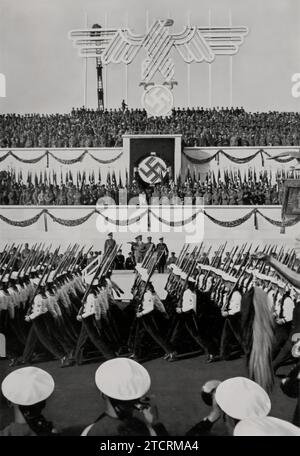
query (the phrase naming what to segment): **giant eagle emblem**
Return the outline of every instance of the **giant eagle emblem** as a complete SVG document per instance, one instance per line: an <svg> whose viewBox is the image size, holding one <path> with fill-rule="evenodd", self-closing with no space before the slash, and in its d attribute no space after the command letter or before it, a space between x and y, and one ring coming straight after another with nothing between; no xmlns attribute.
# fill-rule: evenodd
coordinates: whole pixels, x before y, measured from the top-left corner
<svg viewBox="0 0 300 456"><path fill-rule="evenodd" d="M142 84L149 84L157 72L161 74L165 82L170 83L174 80L174 62L170 55L171 49L175 48L185 62L189 64L195 62L213 62L217 55L227 55L231 56L237 53L245 38L248 33L248 28L243 26L206 27L186 26L181 33L170 33L167 28L174 24L172 19L155 20L144 35L136 35L127 28L117 29L103 28L69 31L69 37L73 42L75 47L79 47L79 56L84 57L93 57L101 59L102 64L116 63L131 64L142 47L148 55L142 64Z"/></svg>

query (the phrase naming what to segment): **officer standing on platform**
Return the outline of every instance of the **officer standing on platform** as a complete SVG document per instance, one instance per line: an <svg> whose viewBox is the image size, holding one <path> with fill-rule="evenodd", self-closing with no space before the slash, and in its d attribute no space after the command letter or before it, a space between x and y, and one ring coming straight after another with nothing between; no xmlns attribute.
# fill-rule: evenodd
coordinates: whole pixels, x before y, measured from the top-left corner
<svg viewBox="0 0 300 456"><path fill-rule="evenodd" d="M156 248L158 255L162 253L162 254L159 261L157 265L159 274L160 273L164 273L164 271L167 260L169 253L168 247L167 246L164 242L164 238L162 237L160 238L159 239L159 243Z"/></svg>
<svg viewBox="0 0 300 456"><path fill-rule="evenodd" d="M132 244L132 249L134 256L136 264L141 263L142 263L144 256L146 252L146 246L144 242L142 240L142 235L139 235L135 237L136 242Z"/></svg>
<svg viewBox="0 0 300 456"><path fill-rule="evenodd" d="M154 245L155 247L155 245L152 241L152 237L150 236L147 237L147 242L145 243L146 251L148 251L151 247L152 249Z"/></svg>
<svg viewBox="0 0 300 456"><path fill-rule="evenodd" d="M105 253L110 250L110 251L115 247L116 243L116 242L113 238L113 233L111 232L109 233L108 234L108 239L105 240L104 249L104 253Z"/></svg>

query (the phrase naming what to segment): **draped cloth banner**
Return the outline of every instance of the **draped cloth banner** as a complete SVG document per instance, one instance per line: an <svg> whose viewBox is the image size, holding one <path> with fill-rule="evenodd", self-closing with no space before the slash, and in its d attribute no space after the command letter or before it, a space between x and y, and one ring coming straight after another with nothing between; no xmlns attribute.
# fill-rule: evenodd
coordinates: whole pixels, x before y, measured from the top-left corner
<svg viewBox="0 0 300 456"><path fill-rule="evenodd" d="M9 151L4 155L0 157L0 163L9 157L12 157L18 161L25 164L34 164L39 162L46 157L47 159L47 167L49 167L49 157L64 165L70 165L78 163L82 161L86 155L90 156L92 159L101 164L110 164L120 159L124 152L119 153L117 156L107 160L102 160L96 157L87 150L81 153L79 156L72 159L63 159L54 155L54 153L47 150L38 157L30 159L24 159L20 157L13 152Z"/></svg>
<svg viewBox="0 0 300 456"><path fill-rule="evenodd" d="M201 213L216 225L226 228L234 228L241 225L247 221L253 216L255 229L258 229L258 215L274 226L281 228L281 233L284 233L286 227L291 227L300 222L300 216L287 221L274 220L264 214L256 207L243 216L237 219L226 221L217 219L211 215L203 208L194 211L196 212L186 219L178 220L167 220L161 217L151 209L150 206L141 213L131 218L121 220L112 218L102 213L108 209L104 207L104 210L94 209L84 216L76 219L64 219L56 216L47 209L43 209L37 214L35 216L25 220L12 220L0 214L0 220L12 226L19 227L28 227L36 223L44 213L46 227L46 220L48 215L53 222L54 222L67 227L75 227L83 224L89 220L94 214L97 214L104 218L108 223L118 226L124 226L136 223L146 216L152 215L161 223L168 226L173 227L183 226L190 223L195 220L197 216Z"/></svg>
<svg viewBox="0 0 300 456"><path fill-rule="evenodd" d="M217 151L210 156L205 158L197 158L190 156L187 152L183 151L183 154L190 163L197 165L203 165L208 163L215 159L219 160L220 154L226 157L227 159L236 164L245 164L255 159L259 155L260 155L263 167L264 165L264 156L275 161L279 163L287 163L295 159L294 157L283 158L281 157L272 157L268 152L263 149L259 149L254 153L250 155L242 157L236 157L228 153L221 149ZM201 150L198 151L201 152Z"/></svg>

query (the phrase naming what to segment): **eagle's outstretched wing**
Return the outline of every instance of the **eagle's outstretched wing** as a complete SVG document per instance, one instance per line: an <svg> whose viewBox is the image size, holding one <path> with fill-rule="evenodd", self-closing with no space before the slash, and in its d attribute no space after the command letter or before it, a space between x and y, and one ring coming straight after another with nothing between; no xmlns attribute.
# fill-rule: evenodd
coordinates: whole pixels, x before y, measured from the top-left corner
<svg viewBox="0 0 300 456"><path fill-rule="evenodd" d="M132 34L128 29L101 29L78 30L71 31L68 36L73 42L74 46L79 48L79 56L84 57L90 57L101 58L102 64L117 63L129 64L134 59L141 47L144 36Z"/></svg>
<svg viewBox="0 0 300 456"><path fill-rule="evenodd" d="M186 27L182 33L171 35L174 41L174 45L177 50L186 63L199 62L205 61L211 63L214 59L216 55L233 55L238 52L239 48L248 32L248 27L234 27L230 26L226 27L213 27L209 28L193 26L194 27Z"/></svg>

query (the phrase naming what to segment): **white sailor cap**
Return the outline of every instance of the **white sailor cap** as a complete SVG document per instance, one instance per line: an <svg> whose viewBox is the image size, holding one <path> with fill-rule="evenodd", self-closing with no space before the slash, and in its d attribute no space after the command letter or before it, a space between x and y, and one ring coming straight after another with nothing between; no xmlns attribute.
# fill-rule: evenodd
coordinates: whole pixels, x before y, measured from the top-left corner
<svg viewBox="0 0 300 456"><path fill-rule="evenodd" d="M181 279L186 280L187 278L187 274L186 273L182 271L180 274Z"/></svg>
<svg viewBox="0 0 300 456"><path fill-rule="evenodd" d="M42 369L31 366L15 370L9 374L3 381L1 386L3 395L11 402L18 405L29 406L47 399L53 392L55 384L51 375Z"/></svg>
<svg viewBox="0 0 300 456"><path fill-rule="evenodd" d="M3 279L2 282L6 283L7 281L8 283L9 275L10 274L6 274Z"/></svg>
<svg viewBox="0 0 300 456"><path fill-rule="evenodd" d="M147 370L140 364L133 360L125 358L114 358L103 363L97 370L95 376L95 381L98 388L102 393L109 397L114 399L126 401L138 399L144 396L150 388L151 382L150 376Z"/></svg>
<svg viewBox="0 0 300 456"><path fill-rule="evenodd" d="M216 401L219 406L225 413L231 417L239 420L256 417L264 417L270 412L271 406L271 402L269 396L262 387L253 381L244 377L235 377L224 381L219 385L216 391Z"/></svg>
<svg viewBox="0 0 300 456"><path fill-rule="evenodd" d="M234 430L234 436L300 436L300 428L284 420L279 419L274 417L267 416L265 417L258 417L250 419L249 418L241 421L237 424Z"/></svg>
<svg viewBox="0 0 300 456"><path fill-rule="evenodd" d="M16 280L18 276L18 272L17 271L13 271L11 274L11 278L12 280Z"/></svg>

